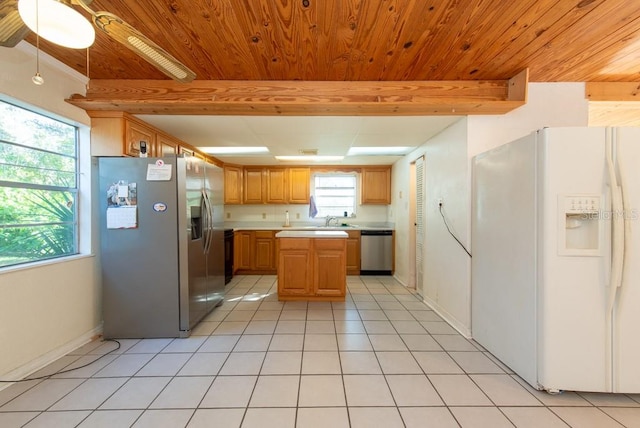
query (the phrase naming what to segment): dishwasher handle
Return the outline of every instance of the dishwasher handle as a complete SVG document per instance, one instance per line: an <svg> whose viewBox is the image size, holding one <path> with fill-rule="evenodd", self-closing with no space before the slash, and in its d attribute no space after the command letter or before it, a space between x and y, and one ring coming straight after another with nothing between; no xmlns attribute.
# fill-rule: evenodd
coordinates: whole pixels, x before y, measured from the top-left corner
<svg viewBox="0 0 640 428"><path fill-rule="evenodd" d="M361 236L363 235L376 236L388 236L393 234L393 230L361 230Z"/></svg>

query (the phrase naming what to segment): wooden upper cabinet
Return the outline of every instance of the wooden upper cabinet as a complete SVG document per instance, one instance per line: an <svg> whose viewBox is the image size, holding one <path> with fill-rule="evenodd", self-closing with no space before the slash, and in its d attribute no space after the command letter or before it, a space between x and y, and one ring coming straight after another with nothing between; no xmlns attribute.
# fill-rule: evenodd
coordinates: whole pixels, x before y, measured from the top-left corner
<svg viewBox="0 0 640 428"><path fill-rule="evenodd" d="M155 149L155 138L156 134L152 128L129 120L125 120L125 131L124 154L135 157L140 156L140 148L142 142L146 143L147 149L147 154L149 157L156 156Z"/></svg>
<svg viewBox="0 0 640 428"><path fill-rule="evenodd" d="M310 191L310 168L298 167L294 168L280 167L244 167L241 172L235 174L242 174L242 203L247 204L308 204ZM228 179L235 180L233 177ZM235 202L225 202L228 203L237 203Z"/></svg>
<svg viewBox="0 0 640 428"><path fill-rule="evenodd" d="M177 155L179 150L179 142L168 136L163 134L157 134L156 143L156 153L158 157L172 155Z"/></svg>
<svg viewBox="0 0 640 428"><path fill-rule="evenodd" d="M178 150L179 152L179 154L183 154L187 157L190 156L194 156L195 152L190 148L180 145Z"/></svg>
<svg viewBox="0 0 640 428"><path fill-rule="evenodd" d="M257 168L245 167L243 177L243 202L247 204L260 204L264 202L265 189L264 168Z"/></svg>
<svg viewBox="0 0 640 428"><path fill-rule="evenodd" d="M288 190L287 186L288 182L288 169L284 168L265 168L266 186L265 185L266 194L265 202L272 204L284 204L288 202Z"/></svg>
<svg viewBox="0 0 640 428"><path fill-rule="evenodd" d="M308 204L310 196L310 168L299 168L289 168L289 203L294 204Z"/></svg>
<svg viewBox="0 0 640 428"><path fill-rule="evenodd" d="M140 142L144 140L147 144L147 156L152 157L157 157L175 154L184 154L188 156L193 156L197 154L199 158L215 164L221 167L222 161L199 152L193 147L140 120L128 113L115 111L90 111L89 114L91 118L91 156L129 156L138 157L140 153Z"/></svg>
<svg viewBox="0 0 640 428"><path fill-rule="evenodd" d="M361 200L362 204L391 204L391 168L387 166L384 167L364 167L361 172Z"/></svg>
<svg viewBox="0 0 640 428"><path fill-rule="evenodd" d="M237 166L225 165L224 170L224 204L242 204L243 200L242 188L243 182L243 174L242 167Z"/></svg>

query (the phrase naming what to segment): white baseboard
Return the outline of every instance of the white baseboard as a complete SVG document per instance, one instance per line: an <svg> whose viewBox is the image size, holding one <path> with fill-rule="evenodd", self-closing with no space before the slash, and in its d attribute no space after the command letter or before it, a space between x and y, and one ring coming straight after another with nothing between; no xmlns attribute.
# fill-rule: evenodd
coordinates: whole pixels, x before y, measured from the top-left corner
<svg viewBox="0 0 640 428"><path fill-rule="evenodd" d="M455 329L467 339L471 339L472 337L470 328L461 323L454 317L444 309L435 302L427 297L424 297L424 303L431 307L436 313Z"/></svg>
<svg viewBox="0 0 640 428"><path fill-rule="evenodd" d="M401 280L399 279L397 275L394 274L393 277L398 283L406 288L408 288L407 284L406 284Z"/></svg>
<svg viewBox="0 0 640 428"><path fill-rule="evenodd" d="M103 330L102 323L100 325L89 331L77 338L21 366L11 371L0 376L3 379L22 379L43 368L74 350L95 339L95 337L102 334ZM0 390L3 390L14 383L0 383Z"/></svg>

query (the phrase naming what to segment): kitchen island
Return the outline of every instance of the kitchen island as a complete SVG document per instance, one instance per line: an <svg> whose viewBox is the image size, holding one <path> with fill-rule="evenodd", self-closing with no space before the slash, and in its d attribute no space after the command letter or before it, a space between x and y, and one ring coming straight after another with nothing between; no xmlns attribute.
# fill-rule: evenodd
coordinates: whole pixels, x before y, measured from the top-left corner
<svg viewBox="0 0 640 428"><path fill-rule="evenodd" d="M279 300L338 301L344 301L346 292L346 246L348 234L343 231L327 231L291 230L278 232L276 236L276 250L277 258L278 296Z"/></svg>

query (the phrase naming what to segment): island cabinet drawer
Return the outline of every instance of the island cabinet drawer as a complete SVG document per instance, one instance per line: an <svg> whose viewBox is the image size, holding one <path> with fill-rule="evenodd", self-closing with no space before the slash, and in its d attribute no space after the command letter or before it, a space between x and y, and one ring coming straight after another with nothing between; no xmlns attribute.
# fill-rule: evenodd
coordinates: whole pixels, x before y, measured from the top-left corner
<svg viewBox="0 0 640 428"><path fill-rule="evenodd" d="M315 239L315 248L317 251L328 250L337 250L341 251L345 249L346 239L336 239L325 238L321 239Z"/></svg>
<svg viewBox="0 0 640 428"><path fill-rule="evenodd" d="M309 250L311 247L311 239L305 238L296 238L294 239L282 239L278 240L279 248L281 250Z"/></svg>

